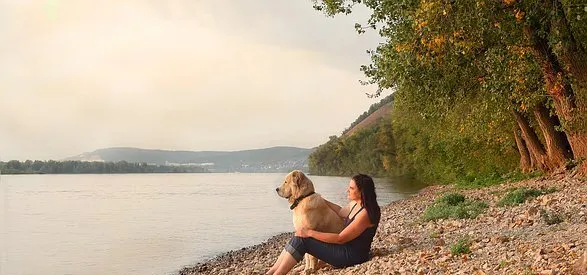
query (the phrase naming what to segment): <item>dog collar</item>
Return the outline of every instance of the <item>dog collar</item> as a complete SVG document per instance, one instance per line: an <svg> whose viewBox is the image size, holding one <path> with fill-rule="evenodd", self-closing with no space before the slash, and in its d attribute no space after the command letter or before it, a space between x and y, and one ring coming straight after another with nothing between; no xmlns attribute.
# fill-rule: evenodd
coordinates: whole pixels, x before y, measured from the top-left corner
<svg viewBox="0 0 587 275"><path fill-rule="evenodd" d="M300 197L294 200L293 204L290 207L291 211L292 210L298 205L300 201L307 197L312 195L316 193L313 191L311 192L310 193Z"/></svg>

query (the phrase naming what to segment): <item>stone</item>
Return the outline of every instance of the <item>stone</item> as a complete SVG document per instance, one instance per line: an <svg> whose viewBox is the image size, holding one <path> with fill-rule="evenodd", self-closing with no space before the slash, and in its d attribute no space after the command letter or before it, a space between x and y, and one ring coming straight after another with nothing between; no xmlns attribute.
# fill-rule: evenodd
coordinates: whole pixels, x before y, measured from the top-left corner
<svg viewBox="0 0 587 275"><path fill-rule="evenodd" d="M582 257L573 265L572 270L574 275L583 275L587 274L587 250L585 250Z"/></svg>
<svg viewBox="0 0 587 275"><path fill-rule="evenodd" d="M436 263L442 263L447 261L452 257L448 256L444 256L434 261Z"/></svg>
<svg viewBox="0 0 587 275"><path fill-rule="evenodd" d="M434 246L444 246L446 244L444 240L439 238L438 238L434 240Z"/></svg>
<svg viewBox="0 0 587 275"><path fill-rule="evenodd" d="M397 243L400 245L407 245L413 242L413 240L411 238L407 237L400 237L397 239Z"/></svg>
<svg viewBox="0 0 587 275"><path fill-rule="evenodd" d="M496 243L504 243L509 241L510 239L506 236L498 236L491 239Z"/></svg>
<svg viewBox="0 0 587 275"><path fill-rule="evenodd" d="M530 207L526 212L526 216L529 217L536 215L539 212L537 207L533 206L534 207Z"/></svg>

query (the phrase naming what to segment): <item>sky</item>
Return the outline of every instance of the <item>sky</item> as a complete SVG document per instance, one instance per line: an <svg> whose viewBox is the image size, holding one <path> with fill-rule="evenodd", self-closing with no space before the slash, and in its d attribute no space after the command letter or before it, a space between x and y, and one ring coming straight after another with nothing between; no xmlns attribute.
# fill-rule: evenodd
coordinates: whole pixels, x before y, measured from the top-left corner
<svg viewBox="0 0 587 275"><path fill-rule="evenodd" d="M106 147L132 147L154 149L200 151L206 150L231 151L279 146L314 147L326 142L329 136L338 135L380 98L369 98L364 94L374 92L377 87L360 85L359 80L367 80L358 67L370 63L366 50L375 48L380 40L375 33L357 34L354 29L355 22L366 22L367 11L360 10L352 16L327 17L313 9L310 0L52 0L0 0L0 161L34 159L60 159Z"/></svg>

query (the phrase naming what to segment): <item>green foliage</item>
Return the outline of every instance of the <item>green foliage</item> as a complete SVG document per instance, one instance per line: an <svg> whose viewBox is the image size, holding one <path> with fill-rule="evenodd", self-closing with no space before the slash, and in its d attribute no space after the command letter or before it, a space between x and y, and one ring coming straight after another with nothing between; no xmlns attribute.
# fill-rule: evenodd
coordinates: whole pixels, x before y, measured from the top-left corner
<svg viewBox="0 0 587 275"><path fill-rule="evenodd" d="M519 188L509 192L498 202L497 206L508 206L521 204L525 202L526 200L542 195L557 191L554 189L549 189L541 190L535 189Z"/></svg>
<svg viewBox="0 0 587 275"><path fill-rule="evenodd" d="M544 67L533 48L536 39L548 41L547 46L552 47L553 62L563 64L577 56L585 56L585 44L587 31L587 11L582 10L580 1L493 1L465 0L458 3L434 0L429 1L411 0L389 1L365 0L313 0L314 7L330 16L350 13L356 4L362 4L371 10L371 16L366 25L356 24L355 29L360 32L376 29L385 42L370 50L371 64L360 67L368 79L364 83L378 85L377 97L388 89L394 90L394 109L386 130L379 129L370 133L379 137L387 134L388 143L366 146L367 150L378 150L373 162L376 172L391 175L411 175L424 182L443 183L457 183L464 188L481 187L526 177L517 171L520 158L512 131L518 127L512 116L512 110L531 115L536 104L553 105L551 99L547 99ZM325 163L316 157L310 168L319 171L325 164L330 174L345 173L355 165L347 160L357 158L359 150L349 150L347 145L335 147ZM571 73L569 81L577 91L577 97L587 101L587 86L573 79ZM529 30L537 34L529 39ZM575 119L585 124L587 119Z"/></svg>
<svg viewBox="0 0 587 275"><path fill-rule="evenodd" d="M192 166L177 166L151 165L144 163L132 163L124 161L114 162L95 162L73 161L57 161L51 160L47 161L29 160L22 162L16 160L12 160L8 162L0 162L0 170L2 174L103 174L126 173L198 173L209 172L202 167Z"/></svg>
<svg viewBox="0 0 587 275"><path fill-rule="evenodd" d="M395 143L393 139L391 121L384 119L377 124L377 125L359 130L349 136L341 137L331 136L328 142L321 145L312 152L308 159L309 169L311 174L320 175L328 175L349 176L358 173L364 173L376 176L385 176L389 175L388 168L392 165L391 160L393 157L395 149ZM393 100L392 95L375 104L370 108L369 115L381 107ZM346 132L368 116L363 114L344 132Z"/></svg>
<svg viewBox="0 0 587 275"><path fill-rule="evenodd" d="M470 189L486 187L496 185L507 182L515 182L531 178L534 178L542 175L542 172L532 172L526 174L516 170L502 175L496 174L491 174L484 177L477 177L474 175L468 175L456 181L457 188L466 189Z"/></svg>
<svg viewBox="0 0 587 275"><path fill-rule="evenodd" d="M444 195L444 196L438 199L431 205L426 208L422 216L423 221L427 221L450 218L461 219L469 219L477 217L479 214L483 213L488 206L486 203L479 201L466 200L462 194L454 193Z"/></svg>
<svg viewBox="0 0 587 275"><path fill-rule="evenodd" d="M459 193L450 193L444 195L438 199L437 198L436 203L443 203L451 206L455 206L465 201L465 196Z"/></svg>
<svg viewBox="0 0 587 275"><path fill-rule="evenodd" d="M471 253L470 248L470 242L467 238L464 238L460 239L455 243L450 246L450 250L452 255L456 255L467 254Z"/></svg>
<svg viewBox="0 0 587 275"><path fill-rule="evenodd" d="M358 173L363 173L375 176L382 176L386 175L383 164L384 155L385 155L384 147L379 144L384 141L378 139L378 134L383 128L377 125L376 127L369 128L357 131L351 136L344 138L331 137L330 141L318 147L309 157L309 166L311 174L322 175L332 175L349 176Z"/></svg>
<svg viewBox="0 0 587 275"><path fill-rule="evenodd" d="M507 174L516 169L519 158L508 133L491 128L496 122L480 125L467 121L459 122L461 118L458 114L466 113L464 109L461 109L450 116L440 117L426 117L418 114L418 107L398 101L392 113L394 139L396 146L396 161L391 174L412 174L423 181L445 183L465 182L469 179L485 178ZM469 102L463 102L458 108L465 108ZM475 129L467 131L467 126ZM504 121L499 124L508 125ZM469 106L476 106L472 102ZM398 100L402 98L398 95Z"/></svg>
<svg viewBox="0 0 587 275"><path fill-rule="evenodd" d="M499 263L498 267L501 269L505 268L508 264L508 262L503 260L502 259Z"/></svg>

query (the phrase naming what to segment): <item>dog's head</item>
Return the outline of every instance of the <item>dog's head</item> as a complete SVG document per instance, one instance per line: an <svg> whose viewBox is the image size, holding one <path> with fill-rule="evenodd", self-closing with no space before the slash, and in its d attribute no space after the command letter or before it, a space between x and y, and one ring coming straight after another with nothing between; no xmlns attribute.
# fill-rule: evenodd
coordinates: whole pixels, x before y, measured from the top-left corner
<svg viewBox="0 0 587 275"><path fill-rule="evenodd" d="M314 187L312 181L302 172L298 170L294 170L288 174L285 178L283 183L280 187L276 188L278 195L287 199L291 203L301 196L308 194L314 191Z"/></svg>

